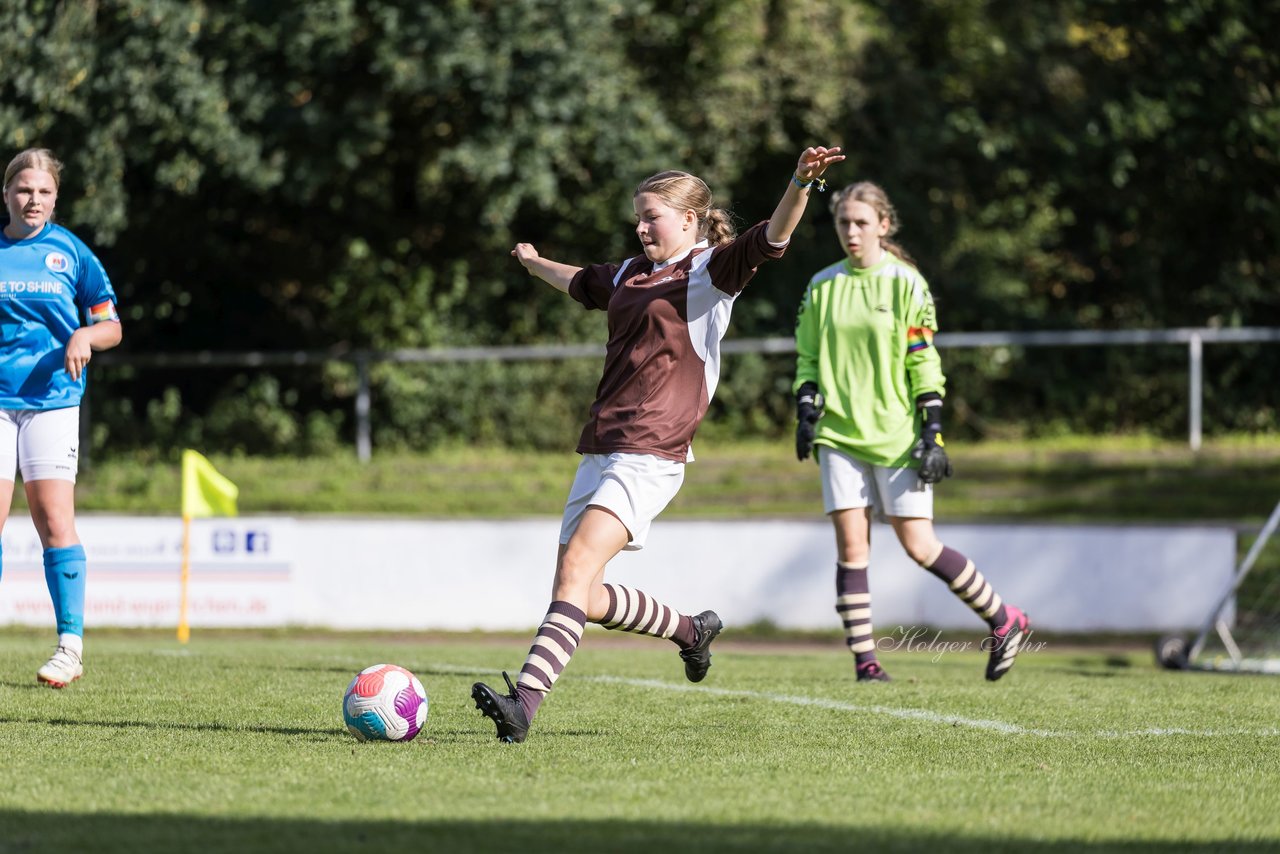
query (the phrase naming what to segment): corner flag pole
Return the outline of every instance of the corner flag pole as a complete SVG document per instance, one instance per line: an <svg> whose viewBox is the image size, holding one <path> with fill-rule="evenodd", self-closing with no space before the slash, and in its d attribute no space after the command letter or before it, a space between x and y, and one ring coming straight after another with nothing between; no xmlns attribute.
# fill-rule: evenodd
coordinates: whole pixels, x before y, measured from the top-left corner
<svg viewBox="0 0 1280 854"><path fill-rule="evenodd" d="M177 630L177 640L184 644L188 642L190 637L190 628L188 620L188 594L190 571L190 545L191 519L190 515L183 515L182 553L180 583L180 609Z"/></svg>

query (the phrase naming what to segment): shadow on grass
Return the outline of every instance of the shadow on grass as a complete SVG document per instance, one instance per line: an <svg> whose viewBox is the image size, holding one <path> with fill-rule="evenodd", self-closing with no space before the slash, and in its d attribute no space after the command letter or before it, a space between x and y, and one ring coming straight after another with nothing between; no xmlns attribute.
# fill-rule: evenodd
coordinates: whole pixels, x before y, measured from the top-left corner
<svg viewBox="0 0 1280 854"><path fill-rule="evenodd" d="M202 732L276 735L292 737L305 737L312 742L340 742L356 746L358 742L341 726L327 727L291 727L258 725L248 726L233 726L211 722L197 723L181 723L166 721L112 721L60 718L0 716L0 725L33 725L43 727L87 727L120 730L139 730L159 732ZM423 743L475 742L478 732L492 731L492 725L485 721L479 729L451 729L431 728L418 738ZM558 735L574 735L603 736L608 734L601 731L551 730ZM0 854L9 854L4 845L4 837L0 834ZM375 748L381 742L368 745Z"/></svg>
<svg viewBox="0 0 1280 854"><path fill-rule="evenodd" d="M433 852L574 852L581 851L650 854L655 851L746 852L956 852L1018 851L1023 852L1215 852L1229 849L1236 852L1275 851L1275 841L1251 843L1224 839L1201 843L1140 841L1100 843L1077 839L1047 842L1030 839L968 837L913 828L892 829L833 826L758 824L715 825L631 820L590 821L576 820L329 821L249 818L220 819L181 815L135 815L0 811L0 854L79 851L105 852L179 851L218 852L333 852L405 850Z"/></svg>
<svg viewBox="0 0 1280 854"><path fill-rule="evenodd" d="M39 682L34 679L18 681L10 680L0 680L0 687L18 690L24 690L42 692L47 692L53 690L47 685Z"/></svg>
<svg viewBox="0 0 1280 854"><path fill-rule="evenodd" d="M1077 676L1088 678L1100 678L1105 679L1129 676L1132 672L1132 664L1127 658L1116 656L1107 656L1102 659L1086 657L1075 657L1052 668L1060 672L1072 673Z"/></svg>
<svg viewBox="0 0 1280 854"><path fill-rule="evenodd" d="M176 731L245 733L256 733L295 736L330 737L334 739L351 740L345 731L334 728L251 726L232 726L216 723L186 723L146 721L107 721L63 718L33 717L22 718L0 716L0 725L7 724L50 726L91 727L126 730L133 729ZM0 846L0 854L4 854L4 849ZM0 837L1 846L4 837Z"/></svg>

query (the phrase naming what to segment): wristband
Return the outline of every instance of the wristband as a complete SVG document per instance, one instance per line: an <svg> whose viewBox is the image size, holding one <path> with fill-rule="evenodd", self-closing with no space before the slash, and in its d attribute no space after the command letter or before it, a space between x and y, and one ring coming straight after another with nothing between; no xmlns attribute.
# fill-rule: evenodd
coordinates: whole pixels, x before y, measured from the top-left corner
<svg viewBox="0 0 1280 854"><path fill-rule="evenodd" d="M817 178L811 179L807 182L802 182L794 172L791 179L793 184L801 189L808 189L816 184L819 192L825 192L826 186L826 181L822 178Z"/></svg>
<svg viewBox="0 0 1280 854"><path fill-rule="evenodd" d="M820 391L816 382L810 380L803 383L800 388L796 390L796 401L797 407L807 406L812 406L817 410L822 410L825 406L825 399Z"/></svg>

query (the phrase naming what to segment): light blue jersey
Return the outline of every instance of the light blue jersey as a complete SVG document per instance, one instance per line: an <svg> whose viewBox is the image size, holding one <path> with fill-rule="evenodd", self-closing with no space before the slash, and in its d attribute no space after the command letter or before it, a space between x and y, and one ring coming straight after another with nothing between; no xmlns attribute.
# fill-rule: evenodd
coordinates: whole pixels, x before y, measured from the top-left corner
<svg viewBox="0 0 1280 854"><path fill-rule="evenodd" d="M118 321L115 294L103 265L86 245L65 228L48 222L37 236L14 242L0 231L0 409L47 410L79 405L85 388L85 377L74 382L64 368L66 343L79 327L103 321Z"/></svg>

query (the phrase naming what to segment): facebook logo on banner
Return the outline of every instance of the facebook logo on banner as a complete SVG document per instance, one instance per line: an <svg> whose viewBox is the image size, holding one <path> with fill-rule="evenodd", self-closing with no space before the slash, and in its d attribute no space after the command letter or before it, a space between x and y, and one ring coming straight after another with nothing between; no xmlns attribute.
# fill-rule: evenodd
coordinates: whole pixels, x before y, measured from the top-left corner
<svg viewBox="0 0 1280 854"><path fill-rule="evenodd" d="M264 531L247 531L245 537L245 551L252 553L264 553L269 552L270 540L268 532Z"/></svg>
<svg viewBox="0 0 1280 854"><path fill-rule="evenodd" d="M217 529L212 532L212 544L214 553L229 553L235 551L237 539L235 531L230 529Z"/></svg>

